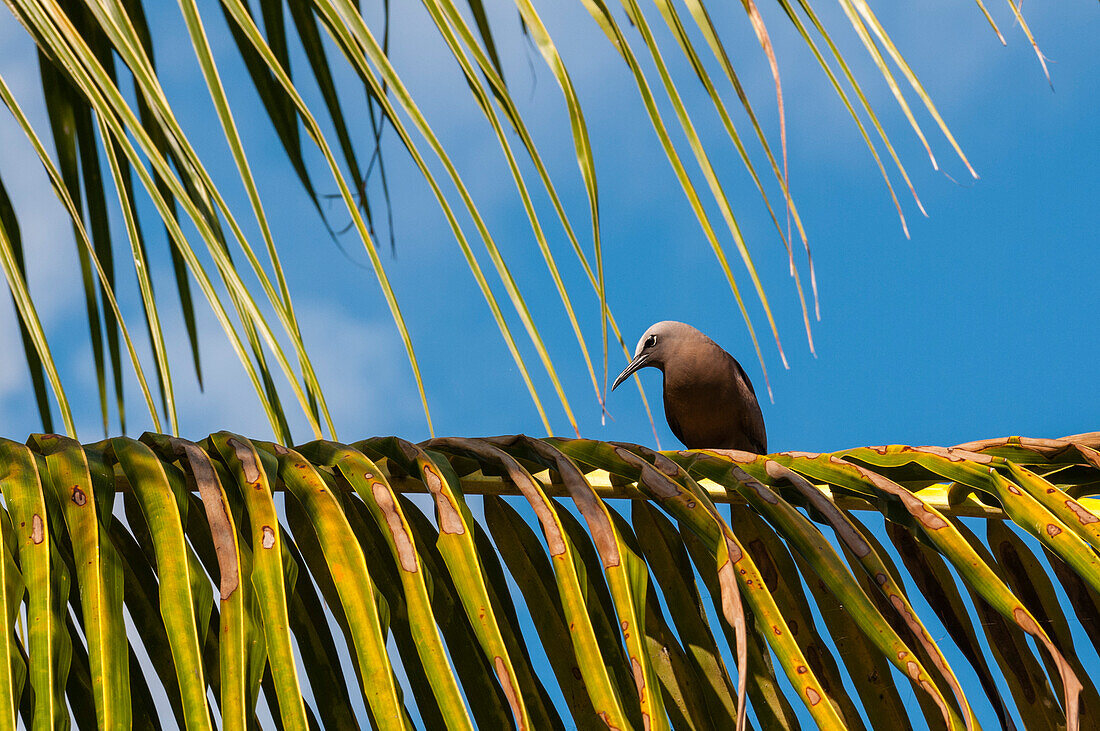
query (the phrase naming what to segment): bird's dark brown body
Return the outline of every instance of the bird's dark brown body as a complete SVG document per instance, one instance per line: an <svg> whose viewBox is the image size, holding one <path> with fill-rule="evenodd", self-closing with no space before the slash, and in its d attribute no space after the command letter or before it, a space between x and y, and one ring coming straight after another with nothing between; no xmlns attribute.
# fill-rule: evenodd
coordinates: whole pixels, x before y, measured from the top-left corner
<svg viewBox="0 0 1100 731"><path fill-rule="evenodd" d="M655 324L643 335L631 363L615 382L615 387L641 367L656 367L664 373L663 397L666 417L673 432L687 448L719 448L743 450L759 454L767 454L767 441L763 418L750 380L736 360L700 331L683 323L667 321Z"/></svg>

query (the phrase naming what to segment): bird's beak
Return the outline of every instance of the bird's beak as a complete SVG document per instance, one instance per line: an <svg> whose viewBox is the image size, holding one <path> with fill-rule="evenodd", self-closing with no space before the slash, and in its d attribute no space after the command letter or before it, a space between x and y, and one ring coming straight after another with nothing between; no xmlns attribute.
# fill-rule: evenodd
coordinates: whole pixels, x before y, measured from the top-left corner
<svg viewBox="0 0 1100 731"><path fill-rule="evenodd" d="M624 381L631 375L641 368L645 366L649 358L649 353L642 353L635 357L621 374L617 377L612 386L612 392Z"/></svg>

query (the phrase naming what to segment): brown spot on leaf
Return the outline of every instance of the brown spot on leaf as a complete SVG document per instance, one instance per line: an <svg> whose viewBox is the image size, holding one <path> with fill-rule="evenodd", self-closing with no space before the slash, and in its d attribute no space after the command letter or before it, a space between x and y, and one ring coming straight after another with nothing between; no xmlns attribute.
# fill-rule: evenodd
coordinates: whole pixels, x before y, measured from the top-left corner
<svg viewBox="0 0 1100 731"><path fill-rule="evenodd" d="M640 663L633 655L631 658L631 664L632 672L638 693L640 697L644 695L645 685L644 671Z"/></svg>
<svg viewBox="0 0 1100 731"><path fill-rule="evenodd" d="M765 460L765 473L774 479L781 479L786 477L788 471L781 465L773 460Z"/></svg>
<svg viewBox="0 0 1100 731"><path fill-rule="evenodd" d="M744 555L742 550L738 544L732 540L727 535L726 540L727 551L732 562L737 563L741 561Z"/></svg>
<svg viewBox="0 0 1100 731"><path fill-rule="evenodd" d="M740 603L740 596L735 573L731 562L727 560L718 570L722 611L724 616L730 624L736 628L739 622L743 622L743 610Z"/></svg>
<svg viewBox="0 0 1100 731"><path fill-rule="evenodd" d="M869 482L878 488L900 499L909 513L919 520L924 527L930 530L941 530L949 525L946 520L932 510L917 497L913 493L887 478L857 465L845 462L844 465L855 470L861 478Z"/></svg>
<svg viewBox="0 0 1100 731"><path fill-rule="evenodd" d="M259 484L260 474L260 470L254 453L250 446L233 437L227 439L227 443L234 451L234 453L241 465L246 482L253 485L258 489L262 486Z"/></svg>
<svg viewBox="0 0 1100 731"><path fill-rule="evenodd" d="M282 445L276 443L273 446L273 450L276 454L280 456L284 456L290 453L290 450Z"/></svg>
<svg viewBox="0 0 1100 731"><path fill-rule="evenodd" d="M779 498L775 492L765 485L738 468L731 469L736 479L757 493L759 497L770 504L778 504Z"/></svg>
<svg viewBox="0 0 1100 731"><path fill-rule="evenodd" d="M906 668L907 672L912 679L915 680L919 677L920 673L920 667L915 661L911 660L906 663Z"/></svg>
<svg viewBox="0 0 1100 731"><path fill-rule="evenodd" d="M74 504L81 507L87 503L87 497L84 491L78 486L74 484L71 494L71 499Z"/></svg>
<svg viewBox="0 0 1100 731"><path fill-rule="evenodd" d="M541 494L534 480L518 464L508 465L511 478L523 494L527 497L528 501L535 513L547 542L548 549L551 556L555 557L564 555L567 549L565 540L555 514L549 503ZM602 544L596 538L597 550L601 549ZM609 530L611 526L600 526Z"/></svg>
<svg viewBox="0 0 1100 731"><path fill-rule="evenodd" d="M606 710L598 713L598 715L610 731L620 731L619 727L613 725L609 714Z"/></svg>
<svg viewBox="0 0 1100 731"><path fill-rule="evenodd" d="M918 498L905 490L901 497L903 502L910 513L921 522L923 526L931 530L939 530L945 528L948 524L944 519L934 512Z"/></svg>
<svg viewBox="0 0 1100 731"><path fill-rule="evenodd" d="M415 549L395 504L392 494L383 483L375 482L371 487L374 498L385 518L387 526L392 534L399 561L403 570L410 573L418 571L418 565Z"/></svg>
<svg viewBox="0 0 1100 731"><path fill-rule="evenodd" d="M40 544L44 541L45 533L44 524L42 518L39 514L34 514L32 520L32 527L31 538L34 544Z"/></svg>
<svg viewBox="0 0 1100 731"><path fill-rule="evenodd" d="M271 549L275 543L275 533L271 526L265 525L262 528L262 533L261 544L264 549Z"/></svg>
<svg viewBox="0 0 1100 731"><path fill-rule="evenodd" d="M1046 532L1052 537L1059 535L1063 531L1059 527L1053 524L1047 524L1046 528Z"/></svg>
<svg viewBox="0 0 1100 731"><path fill-rule="evenodd" d="M808 671L807 667L803 665L799 665L798 667L797 665L796 672L799 674L804 674Z"/></svg>
<svg viewBox="0 0 1100 731"><path fill-rule="evenodd" d="M439 493L442 489L442 480L440 476L435 470L436 469L426 463L422 465L422 472L424 483L431 493Z"/></svg>
<svg viewBox="0 0 1100 731"><path fill-rule="evenodd" d="M496 655L493 659L495 671L499 682L506 696L514 718L520 731L526 731L526 727L523 721L523 715L520 708L519 699L516 688L512 685L512 680L507 671L507 667L502 657Z"/></svg>
<svg viewBox="0 0 1100 731"><path fill-rule="evenodd" d="M1075 500L1071 499L1066 499L1065 504L1068 509L1075 513L1079 521L1082 525L1086 525L1100 521L1100 519L1093 513Z"/></svg>
<svg viewBox="0 0 1100 731"><path fill-rule="evenodd" d="M434 495L439 521L440 530L445 533L452 534L461 534L466 532L459 512L448 496L444 494L442 488L443 484L442 479L433 466L423 463L421 469L425 484Z"/></svg>
<svg viewBox="0 0 1100 731"><path fill-rule="evenodd" d="M940 694L932 683L926 679L919 682L920 687L931 696L933 700L940 709L944 717L945 724L950 725L951 721L951 717L950 712L945 702Z"/></svg>
<svg viewBox="0 0 1100 731"><path fill-rule="evenodd" d="M622 459L632 464L636 464L638 458L623 447L615 447L614 452Z"/></svg>
<svg viewBox="0 0 1100 731"><path fill-rule="evenodd" d="M821 694L815 689L811 687L807 687L805 691L808 700L811 706L816 706L821 700Z"/></svg>
<svg viewBox="0 0 1100 731"><path fill-rule="evenodd" d="M639 477L639 481L653 491L658 498L665 499L673 498L681 493L681 488L674 482L651 466L648 462L636 458L640 463L641 472Z"/></svg>
<svg viewBox="0 0 1100 731"><path fill-rule="evenodd" d="M955 448L947 448L949 454L961 460L968 460L974 462L985 464L992 463L994 459L992 455Z"/></svg>
<svg viewBox="0 0 1100 731"><path fill-rule="evenodd" d="M222 493L219 480L207 454L195 444L182 440L173 440L176 451L185 457L189 468L189 477L197 489L202 500L218 560L220 575L219 591L222 600L228 599L239 586L239 571L237 550L234 530L230 521L226 504L222 501Z"/></svg>
<svg viewBox="0 0 1100 731"><path fill-rule="evenodd" d="M679 466L671 460L659 453L654 452L654 466L668 477L675 478L679 473Z"/></svg>

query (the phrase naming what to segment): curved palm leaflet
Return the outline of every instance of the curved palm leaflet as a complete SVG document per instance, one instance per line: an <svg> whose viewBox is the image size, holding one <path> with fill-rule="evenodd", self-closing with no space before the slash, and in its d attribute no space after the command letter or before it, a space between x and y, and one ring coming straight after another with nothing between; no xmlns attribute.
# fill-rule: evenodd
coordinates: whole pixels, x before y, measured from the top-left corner
<svg viewBox="0 0 1100 731"><path fill-rule="evenodd" d="M976 729L983 714L1004 728L1089 729L1100 707L1100 697L1087 667L1100 643L1100 432L1053 440L1008 437L953 447L862 447L830 454L652 450L633 444L531 437L438 438L417 445L391 436L345 445L320 440L292 448L221 432L198 443L150 433L84 445L64 436L34 435L24 444L0 439L1 602L0 728L90 728L250 728L269 711L283 728L563 729L912 728Z"/></svg>

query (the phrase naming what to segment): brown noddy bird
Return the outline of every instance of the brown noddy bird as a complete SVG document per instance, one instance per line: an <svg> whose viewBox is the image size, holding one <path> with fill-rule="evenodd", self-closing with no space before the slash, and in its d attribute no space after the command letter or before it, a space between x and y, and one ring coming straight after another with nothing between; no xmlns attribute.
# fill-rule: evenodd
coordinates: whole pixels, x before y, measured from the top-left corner
<svg viewBox="0 0 1100 731"><path fill-rule="evenodd" d="M673 433L687 448L718 448L743 450L759 454L767 454L767 443L763 417L751 382L738 361L696 328L681 322L663 321L652 325L639 341L632 361L613 383L612 391L642 367L655 367L662 371L664 379L663 396L666 418Z"/></svg>

